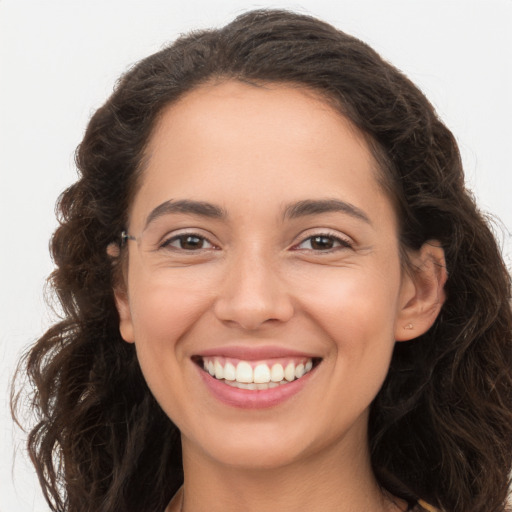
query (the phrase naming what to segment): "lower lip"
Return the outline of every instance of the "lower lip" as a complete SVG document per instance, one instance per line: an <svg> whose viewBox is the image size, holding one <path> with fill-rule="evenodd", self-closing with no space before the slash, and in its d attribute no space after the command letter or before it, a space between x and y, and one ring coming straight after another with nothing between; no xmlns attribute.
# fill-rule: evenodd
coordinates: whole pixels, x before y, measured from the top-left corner
<svg viewBox="0 0 512 512"><path fill-rule="evenodd" d="M299 379L276 387L263 390L250 390L235 388L213 377L208 373L198 367L202 379L209 390L217 399L226 404L235 407L247 409L260 409L274 407L284 402L300 392L307 383L315 368Z"/></svg>

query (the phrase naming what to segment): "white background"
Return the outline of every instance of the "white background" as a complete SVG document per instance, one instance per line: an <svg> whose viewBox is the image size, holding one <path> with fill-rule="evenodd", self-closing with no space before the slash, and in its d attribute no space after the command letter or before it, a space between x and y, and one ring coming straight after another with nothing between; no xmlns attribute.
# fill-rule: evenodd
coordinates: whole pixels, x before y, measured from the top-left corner
<svg viewBox="0 0 512 512"><path fill-rule="evenodd" d="M469 187L473 189L483 210L498 215L503 223L501 235L510 267L511 255L510 235L504 232L512 227L512 178L510 153L512 142L512 0L304 0L300 2L253 2L242 0L137 0L0 0L0 455L0 512L47 511L32 469L24 455L22 437L13 426L8 409L8 387L19 353L38 337L49 324L51 315L43 300L43 282L53 267L48 254L48 240L56 225L53 210L57 195L75 179L73 154L91 114L109 95L117 77L130 65L189 29L223 25L241 12L255 7L286 7L319 16L367 42L421 86L460 143Z"/></svg>

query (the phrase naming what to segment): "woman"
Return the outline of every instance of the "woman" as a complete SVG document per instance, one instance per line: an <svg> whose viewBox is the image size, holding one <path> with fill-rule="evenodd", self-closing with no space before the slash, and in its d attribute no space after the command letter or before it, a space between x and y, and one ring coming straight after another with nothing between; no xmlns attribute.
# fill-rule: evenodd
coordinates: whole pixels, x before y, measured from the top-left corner
<svg viewBox="0 0 512 512"><path fill-rule="evenodd" d="M243 15L222 29L192 33L135 66L122 79L112 97L94 114L76 157L82 177L60 197L61 224L51 243L57 268L51 279L66 316L43 336L27 356L27 370L37 390L33 400L41 420L30 433L29 448L48 501L54 511L143 511L288 510L355 511L442 510L452 512L505 511L512 456L510 280L493 236L466 190L456 142L418 89L365 44L313 18L280 11L255 11Z"/></svg>

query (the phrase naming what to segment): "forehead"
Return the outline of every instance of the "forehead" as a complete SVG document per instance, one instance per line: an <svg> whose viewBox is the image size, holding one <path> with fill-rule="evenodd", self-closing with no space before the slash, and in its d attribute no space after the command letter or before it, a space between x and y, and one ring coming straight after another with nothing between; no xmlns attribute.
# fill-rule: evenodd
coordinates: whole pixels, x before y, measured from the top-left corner
<svg viewBox="0 0 512 512"><path fill-rule="evenodd" d="M311 142L326 138L326 129L331 130L333 125L343 126L345 138L349 135L351 139L367 149L366 139L360 131L332 105L336 102L325 97L319 92L297 84L277 83L247 83L234 80L225 80L204 84L187 93L177 101L163 110L157 122L150 141L150 152L154 151L165 136L163 132L179 131L192 128L196 135L210 131L209 136L223 136L228 142L239 143L243 137L264 141L271 128L288 127L287 133L281 133L280 139L285 140L287 134L291 143L300 142L301 137ZM222 127L222 132L217 130Z"/></svg>
<svg viewBox="0 0 512 512"><path fill-rule="evenodd" d="M374 202L376 195L382 196L382 189L376 177L381 173L362 133L318 94L307 89L286 84L270 84L254 85L233 81L226 81L198 87L162 112L148 145L141 187L135 199L134 209L147 210L164 201L171 199L184 199L206 200L222 205L235 197L280 202L298 201L315 197L335 197L358 204L362 208Z"/></svg>

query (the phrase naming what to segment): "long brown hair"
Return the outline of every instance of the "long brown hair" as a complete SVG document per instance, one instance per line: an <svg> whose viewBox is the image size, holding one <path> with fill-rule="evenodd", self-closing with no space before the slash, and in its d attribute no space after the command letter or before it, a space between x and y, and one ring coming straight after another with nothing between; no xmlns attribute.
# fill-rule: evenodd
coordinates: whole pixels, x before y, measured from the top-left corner
<svg viewBox="0 0 512 512"><path fill-rule="evenodd" d="M47 331L25 357L23 370L33 383L32 403L39 420L29 433L28 448L51 510L61 512L162 511L183 480L179 432L159 407L144 382L133 346L121 340L112 290L119 262L107 256L108 245L119 241L141 172L144 149L162 109L202 83L216 79L289 83L316 90L365 134L385 176L385 183L398 211L402 248L417 249L428 239L440 240L445 251L448 272L447 299L433 328L413 342L397 344L387 379L371 407L370 442L374 472L383 487L412 503L419 497L448 512L504 512L512 460L512 315L510 305L510 279L493 236L465 185L459 152L453 136L441 122L423 94L403 75L362 42L314 18L279 10L247 12L222 29L190 33L135 66L123 76L109 100L93 115L76 155L80 179L62 194L58 206L60 225L52 239L51 248L56 268L49 280L64 310L63 319Z"/></svg>

